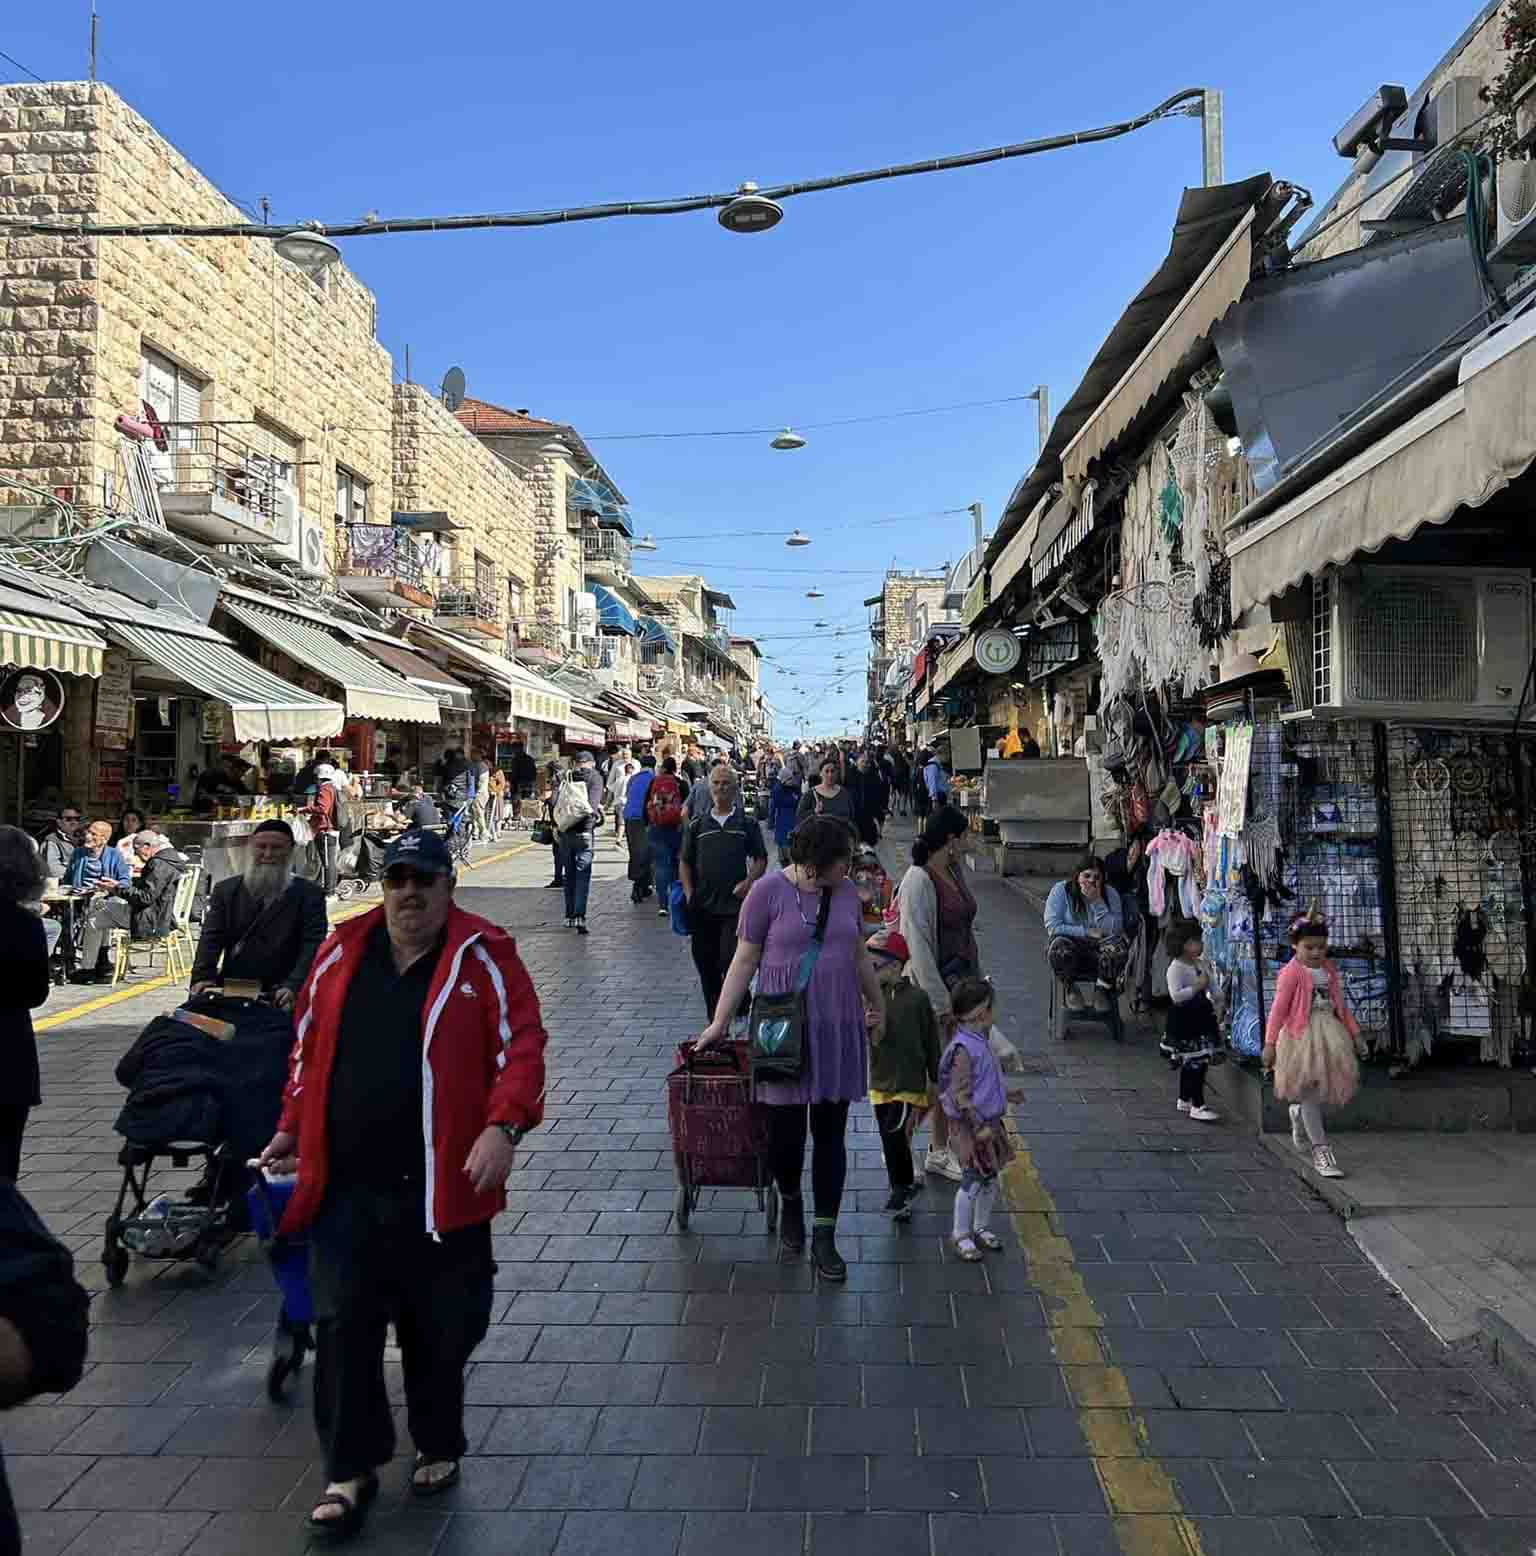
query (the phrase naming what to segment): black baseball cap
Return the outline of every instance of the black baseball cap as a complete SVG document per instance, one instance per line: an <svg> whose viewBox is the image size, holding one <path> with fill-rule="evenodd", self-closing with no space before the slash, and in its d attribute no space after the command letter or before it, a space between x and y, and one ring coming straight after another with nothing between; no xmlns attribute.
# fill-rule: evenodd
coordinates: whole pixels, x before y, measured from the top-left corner
<svg viewBox="0 0 1536 1556"><path fill-rule="evenodd" d="M454 874L454 862L442 837L435 832L412 829L390 844L386 850L383 863L384 874L397 865L404 865L421 871L448 874Z"/></svg>

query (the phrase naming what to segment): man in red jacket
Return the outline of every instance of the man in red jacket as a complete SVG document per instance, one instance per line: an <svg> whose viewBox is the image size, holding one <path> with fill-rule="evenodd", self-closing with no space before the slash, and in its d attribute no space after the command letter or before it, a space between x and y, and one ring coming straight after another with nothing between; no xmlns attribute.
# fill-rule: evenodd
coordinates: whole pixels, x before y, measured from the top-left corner
<svg viewBox="0 0 1536 1556"><path fill-rule="evenodd" d="M545 1041L538 1000L511 938L500 927L455 907L452 861L438 834L415 830L392 844L384 857L384 907L338 927L322 946L295 1007L297 1037L279 1130L260 1159L276 1173L298 1173L281 1230L310 1236L312 1292L318 1325L313 1405L329 1483L309 1519L312 1532L334 1540L357 1532L378 1489L377 1468L393 1455L394 1435L383 1370L386 1327L392 1320L402 1355L409 1428L418 1453L411 1489L426 1497L455 1485L466 1443L463 1427L464 1368L489 1325L492 1300L491 1220L505 1207L504 1187L520 1138L542 1120Z"/></svg>

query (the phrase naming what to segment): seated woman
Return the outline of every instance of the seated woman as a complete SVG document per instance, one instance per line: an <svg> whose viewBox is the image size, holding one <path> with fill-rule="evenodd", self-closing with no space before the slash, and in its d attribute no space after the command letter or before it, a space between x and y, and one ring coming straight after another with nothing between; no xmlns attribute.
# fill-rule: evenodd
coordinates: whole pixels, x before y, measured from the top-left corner
<svg viewBox="0 0 1536 1556"><path fill-rule="evenodd" d="M1110 998L1118 989L1129 952L1129 938L1135 922L1134 907L1126 903L1115 888L1106 884L1104 861L1092 854L1081 857L1072 875L1051 888L1044 917L1048 940L1047 956L1055 976L1068 985L1064 998L1069 1011L1084 1008L1071 980L1093 977L1096 981L1093 1000L1095 1010L1108 1011Z"/></svg>

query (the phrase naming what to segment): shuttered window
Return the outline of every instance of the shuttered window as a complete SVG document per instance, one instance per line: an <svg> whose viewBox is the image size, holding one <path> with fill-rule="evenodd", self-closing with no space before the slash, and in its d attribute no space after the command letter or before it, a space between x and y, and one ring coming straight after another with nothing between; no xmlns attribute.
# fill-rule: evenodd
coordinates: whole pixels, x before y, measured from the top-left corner
<svg viewBox="0 0 1536 1556"><path fill-rule="evenodd" d="M369 495L369 482L342 466L336 465L336 485L335 518L339 523L363 523L368 521Z"/></svg>
<svg viewBox="0 0 1536 1556"><path fill-rule="evenodd" d="M141 348L141 396L153 409L162 422L181 423L194 423L202 420L202 401L204 382L162 354L146 346Z"/></svg>
<svg viewBox="0 0 1536 1556"><path fill-rule="evenodd" d="M270 463L272 477L274 481L290 488L301 500L302 441L273 424L258 418L250 430L253 453L262 461Z"/></svg>
<svg viewBox="0 0 1536 1556"><path fill-rule="evenodd" d="M495 565L493 559L477 551L475 555L475 587L477 592L492 599L495 595Z"/></svg>

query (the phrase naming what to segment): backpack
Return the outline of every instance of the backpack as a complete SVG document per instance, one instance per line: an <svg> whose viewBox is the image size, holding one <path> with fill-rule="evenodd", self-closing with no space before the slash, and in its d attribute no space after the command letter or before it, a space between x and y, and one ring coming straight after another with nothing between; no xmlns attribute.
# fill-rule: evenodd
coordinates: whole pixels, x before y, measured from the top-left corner
<svg viewBox="0 0 1536 1556"><path fill-rule="evenodd" d="M647 821L651 826L664 827L677 826L682 822L684 811L682 789L675 775L662 773L654 779L647 794L645 804Z"/></svg>
<svg viewBox="0 0 1536 1556"><path fill-rule="evenodd" d="M568 777L561 782L554 805L554 818L557 828L562 832L569 831L588 820L593 813L586 783L582 778Z"/></svg>

